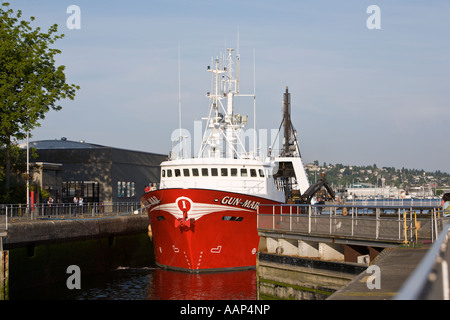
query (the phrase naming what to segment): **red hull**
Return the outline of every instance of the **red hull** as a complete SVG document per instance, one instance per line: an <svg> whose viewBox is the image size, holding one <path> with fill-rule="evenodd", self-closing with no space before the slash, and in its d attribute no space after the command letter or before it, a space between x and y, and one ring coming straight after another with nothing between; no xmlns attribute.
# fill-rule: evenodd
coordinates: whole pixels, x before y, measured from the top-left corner
<svg viewBox="0 0 450 320"><path fill-rule="evenodd" d="M230 269L245 269L254 268L256 264L256 254L260 240L257 231L257 204L273 204L277 202L254 196L223 191L200 189L160 189L144 194L141 198L141 202L145 205L150 205L147 209L151 225L156 262L161 267L192 272L225 270Z"/></svg>

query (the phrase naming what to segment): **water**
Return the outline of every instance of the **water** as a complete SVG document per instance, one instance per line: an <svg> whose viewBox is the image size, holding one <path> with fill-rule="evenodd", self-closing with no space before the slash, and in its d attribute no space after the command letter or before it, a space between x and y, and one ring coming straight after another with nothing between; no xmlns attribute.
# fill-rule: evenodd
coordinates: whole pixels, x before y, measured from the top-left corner
<svg viewBox="0 0 450 320"><path fill-rule="evenodd" d="M17 299L70 300L256 300L256 270L230 272L192 274L180 272L167 271L157 268L120 268L99 276L81 277L81 289L68 289L65 283L60 283L19 293L11 297L11 300Z"/></svg>

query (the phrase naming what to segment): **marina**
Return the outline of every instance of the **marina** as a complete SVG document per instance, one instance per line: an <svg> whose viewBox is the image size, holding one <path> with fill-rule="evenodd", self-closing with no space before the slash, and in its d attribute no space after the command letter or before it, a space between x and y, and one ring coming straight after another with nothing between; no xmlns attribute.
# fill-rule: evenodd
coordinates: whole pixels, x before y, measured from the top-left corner
<svg viewBox="0 0 450 320"><path fill-rule="evenodd" d="M381 207L341 207L312 205L302 211L302 205L274 205L268 209L276 214L262 214L258 216L258 231L261 238L256 257L256 269L244 271L202 273L190 273L165 270L156 266L155 261L149 258L153 250L147 228L148 224L147 215L133 211L109 216L95 216L64 219L56 216L43 219L13 220L8 223L3 245L9 257L9 299L39 299L98 300L102 299L127 300L223 300L298 299L302 300L395 299L410 276L420 265L434 243L444 241L440 231L444 225L441 208L435 206L407 207L396 207L400 215L391 214L381 215ZM79 265L83 271L81 290L69 290L66 282L68 275L66 269L68 265ZM382 290L374 291L367 287L368 268L374 265L382 269L383 281ZM98 256L101 251L103 258L92 260L92 255ZM417 209L417 214L411 216L410 209ZM343 215L344 208L350 211L347 215ZM402 210L409 210L405 216ZM395 270L402 270L400 275ZM262 205L258 210L264 210Z"/></svg>
<svg viewBox="0 0 450 320"><path fill-rule="evenodd" d="M417 1L409 4L385 1L381 3L292 1L225 2L133 1L124 5L101 0L69 5L20 0L0 4L0 106L0 300L13 300L34 314L46 305L39 302L39 309L27 306L29 300L143 300L144 314L163 312L165 317L231 315L280 317L289 314L303 316L306 311L330 311L335 318L342 313L363 316L351 300L450 300L450 150L446 146L449 92L448 87L448 46L443 40L449 32L448 4L441 0L431 6ZM350 301L352 308L320 308L327 301ZM119 303L110 308L101 305L101 311L135 311ZM325 301L314 308L302 301Z"/></svg>

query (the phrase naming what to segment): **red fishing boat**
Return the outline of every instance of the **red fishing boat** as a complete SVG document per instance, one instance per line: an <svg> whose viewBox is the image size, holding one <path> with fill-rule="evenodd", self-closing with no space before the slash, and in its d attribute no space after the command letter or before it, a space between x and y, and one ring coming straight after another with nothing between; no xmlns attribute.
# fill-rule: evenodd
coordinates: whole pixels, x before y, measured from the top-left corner
<svg viewBox="0 0 450 320"><path fill-rule="evenodd" d="M248 152L242 142L240 134L247 123L247 116L234 113L234 99L241 96L255 96L240 94L239 89L239 55L233 55L233 49L228 49L228 55L223 62L215 61L215 66L206 68L212 75L213 90L206 95L210 100L210 109L201 146L197 158L185 157L181 151L169 154L169 160L161 163L161 177L158 189L147 192L140 198L148 213L153 240L156 262L160 267L191 272L235 270L255 268L259 239L257 228L257 209L260 204L268 204L285 203L292 190L296 190L300 193L304 192L309 186L301 159L295 132L290 121L289 111L290 105L287 89L285 94L283 123L285 127L283 149L275 157L273 151L269 151L269 155L263 159L254 151ZM237 72L232 72L235 65Z"/></svg>

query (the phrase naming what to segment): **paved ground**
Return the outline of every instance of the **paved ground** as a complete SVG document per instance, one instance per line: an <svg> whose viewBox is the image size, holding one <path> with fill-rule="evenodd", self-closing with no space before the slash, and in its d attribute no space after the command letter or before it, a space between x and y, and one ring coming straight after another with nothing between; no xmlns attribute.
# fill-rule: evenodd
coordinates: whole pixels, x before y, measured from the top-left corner
<svg viewBox="0 0 450 320"><path fill-rule="evenodd" d="M431 245L424 245L419 248L397 248L382 252L380 257L376 259L372 265L378 266L380 268L373 267L373 270L368 269L360 274L345 287L337 291L327 299L330 300L389 300L396 296L404 283L419 264ZM374 278L377 274L379 278Z"/></svg>

